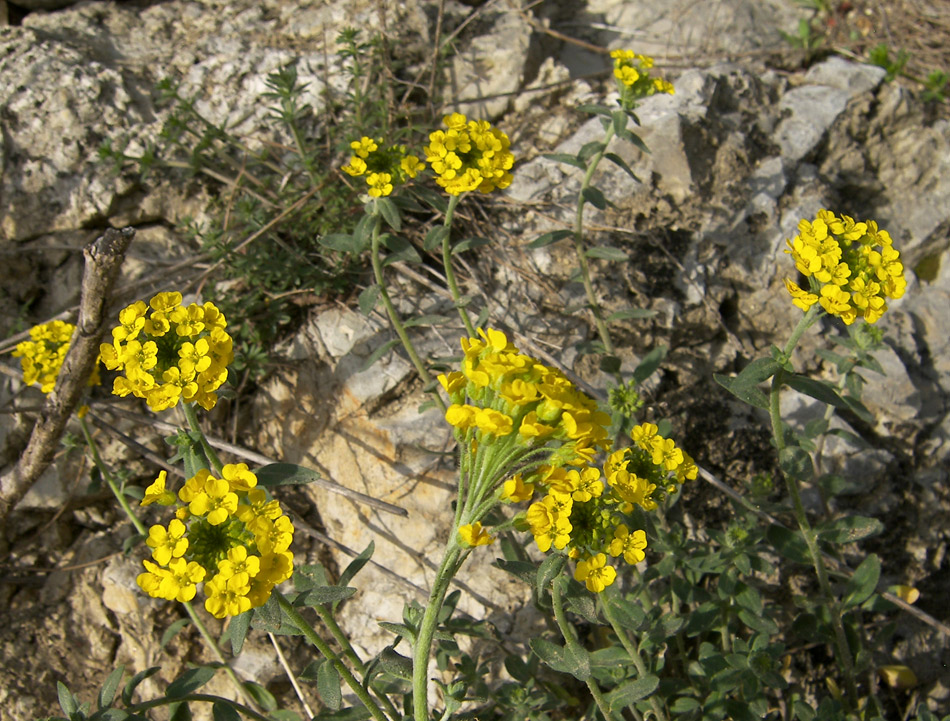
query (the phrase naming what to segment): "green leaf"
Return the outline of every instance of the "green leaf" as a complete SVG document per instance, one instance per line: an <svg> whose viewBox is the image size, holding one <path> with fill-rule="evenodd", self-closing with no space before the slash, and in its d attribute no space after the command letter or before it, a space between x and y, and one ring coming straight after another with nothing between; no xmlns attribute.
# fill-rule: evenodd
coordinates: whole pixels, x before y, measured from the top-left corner
<svg viewBox="0 0 950 721"><path fill-rule="evenodd" d="M359 244L352 235L343 233L333 233L322 236L317 239L320 245L330 249L346 253L355 254L358 252Z"/></svg>
<svg viewBox="0 0 950 721"><path fill-rule="evenodd" d="M583 189L582 194L584 199L599 210L604 210L607 206L607 201L603 193L597 188L591 186Z"/></svg>
<svg viewBox="0 0 950 721"><path fill-rule="evenodd" d="M444 239L450 231L444 226L440 225L432 228L427 232L423 245L424 250L428 252L432 252L441 247Z"/></svg>
<svg viewBox="0 0 950 721"><path fill-rule="evenodd" d="M401 638L405 638L409 643L411 645L415 645L416 633L410 626L400 623L382 622L381 620L378 625L388 631Z"/></svg>
<svg viewBox="0 0 950 721"><path fill-rule="evenodd" d="M399 338L393 338L388 341L377 348L366 358L360 369L360 372L364 372L374 365L377 361L389 352L400 343Z"/></svg>
<svg viewBox="0 0 950 721"><path fill-rule="evenodd" d="M307 591L298 598L297 603L308 606L325 605L346 599L352 596L356 593L357 589L353 587L329 586L317 586Z"/></svg>
<svg viewBox="0 0 950 721"><path fill-rule="evenodd" d="M622 158L616 154L608 151L603 157L609 160L626 172L630 177L638 183L643 183L640 179Z"/></svg>
<svg viewBox="0 0 950 721"><path fill-rule="evenodd" d="M126 683L122 693L122 700L125 706L132 706L132 696L137 686L145 679L153 675L162 669L160 666L154 666L137 673Z"/></svg>
<svg viewBox="0 0 950 721"><path fill-rule="evenodd" d="M738 618L748 627L753 630L770 635L774 635L778 633L779 629L776 623L766 616L753 613L743 608L738 611Z"/></svg>
<svg viewBox="0 0 950 721"><path fill-rule="evenodd" d="M803 448L796 446L787 446L780 451L779 456L779 464L782 471L786 476L799 482L803 482L810 481L814 475L814 471L811 457Z"/></svg>
<svg viewBox="0 0 950 721"><path fill-rule="evenodd" d="M555 230L543 234L527 245L528 248L534 249L543 247L563 239L568 238L573 236L573 231L564 229L560 230Z"/></svg>
<svg viewBox="0 0 950 721"><path fill-rule="evenodd" d="M651 673L634 680L628 681L606 695L607 704L614 713L620 714L624 709L638 701L651 695L659 685L659 678Z"/></svg>
<svg viewBox="0 0 950 721"><path fill-rule="evenodd" d="M364 289L359 295L358 300L358 306L360 311L364 316L368 316L372 312L376 305L380 294L380 288L377 284L373 284Z"/></svg>
<svg viewBox="0 0 950 721"><path fill-rule="evenodd" d="M630 308L625 310L616 311L608 315L605 320L608 322L613 322L622 320L651 318L657 315L657 311L639 308Z"/></svg>
<svg viewBox="0 0 950 721"><path fill-rule="evenodd" d="M233 655L238 656L241 652L252 618L253 612L250 610L233 617L232 618L228 627L228 633Z"/></svg>
<svg viewBox="0 0 950 721"><path fill-rule="evenodd" d="M798 563L810 564L811 560L807 546L800 534L776 525L770 525L766 531L766 537L775 549L782 555Z"/></svg>
<svg viewBox="0 0 950 721"><path fill-rule="evenodd" d="M383 670L392 675L405 680L412 680L412 659L397 653L391 646L384 649L380 655L380 662Z"/></svg>
<svg viewBox="0 0 950 721"><path fill-rule="evenodd" d="M214 721L241 721L241 716L229 702L221 701L215 701L212 705L212 713Z"/></svg>
<svg viewBox="0 0 950 721"><path fill-rule="evenodd" d="M599 366L601 371L612 374L617 374L620 372L621 364L620 358L610 355L608 355L601 358Z"/></svg>
<svg viewBox="0 0 950 721"><path fill-rule="evenodd" d="M210 666L201 666L189 669L169 685L166 691L166 696L172 698L177 698L191 693L205 684L215 675L217 668Z"/></svg>
<svg viewBox="0 0 950 721"><path fill-rule="evenodd" d="M79 711L80 705L76 698L62 682L58 681L56 683L59 703L64 712L71 717Z"/></svg>
<svg viewBox="0 0 950 721"><path fill-rule="evenodd" d="M711 630L719 619L720 615L720 611L718 605L713 602L706 602L690 612L684 631L689 638Z"/></svg>
<svg viewBox="0 0 950 721"><path fill-rule="evenodd" d="M177 635L179 631L191 623L190 618L183 618L176 621L166 629L161 638L160 645L160 649L164 649L167 644Z"/></svg>
<svg viewBox="0 0 950 721"><path fill-rule="evenodd" d="M606 147L602 141L590 141L582 146L577 156L580 161L585 162L598 153L602 152ZM586 170L586 165L584 169Z"/></svg>
<svg viewBox="0 0 950 721"><path fill-rule="evenodd" d="M879 557L875 554L871 554L861 563L847 583L842 604L844 610L857 606L864 602L875 592L881 573L881 565Z"/></svg>
<svg viewBox="0 0 950 721"><path fill-rule="evenodd" d="M612 108L607 106L594 104L580 104L576 109L580 112L591 114L599 115L610 118L613 112Z"/></svg>
<svg viewBox="0 0 950 721"><path fill-rule="evenodd" d="M489 239L482 237L472 237L464 239L453 247L451 253L454 255L475 248L481 247L492 243Z"/></svg>
<svg viewBox="0 0 950 721"><path fill-rule="evenodd" d="M670 710L675 713L687 713L699 709L701 706L700 702L694 698L686 696L681 696L676 699L670 707Z"/></svg>
<svg viewBox="0 0 950 721"><path fill-rule="evenodd" d="M444 214L447 209L447 201L444 195L424 185L414 185L412 188L415 195L430 207L440 213Z"/></svg>
<svg viewBox="0 0 950 721"><path fill-rule="evenodd" d="M266 487L273 487L287 485L300 485L309 483L322 478L316 471L299 465L288 463L272 463L255 470L259 486Z"/></svg>
<svg viewBox="0 0 950 721"><path fill-rule="evenodd" d="M542 154L544 158L560 163L567 164L576 167L585 172L587 168L585 163L577 157L569 154L559 153Z"/></svg>
<svg viewBox="0 0 950 721"><path fill-rule="evenodd" d="M860 418L863 422L874 425L874 417L864 404L858 400L849 396L843 396L842 398L848 409Z"/></svg>
<svg viewBox="0 0 950 721"><path fill-rule="evenodd" d="M560 574L565 564L565 557L559 554L551 554L543 561L537 569L536 576L536 588L539 595L543 595L550 582Z"/></svg>
<svg viewBox="0 0 950 721"><path fill-rule="evenodd" d="M643 358L634 371L633 375L633 379L637 384L641 384L654 373L665 358L668 351L668 347L664 345L659 345L653 349Z"/></svg>
<svg viewBox="0 0 950 721"><path fill-rule="evenodd" d="M763 392L755 386L770 378L781 368L780 364L771 358L760 358L753 361L736 376L732 378L718 374L714 374L714 379L723 387L741 400L753 406L765 409L769 408L768 400Z"/></svg>
<svg viewBox="0 0 950 721"><path fill-rule="evenodd" d="M822 402L845 410L849 409L846 402L842 399L832 384L826 381L816 380L800 374L788 374L784 381L786 385L802 393Z"/></svg>
<svg viewBox="0 0 950 721"><path fill-rule="evenodd" d="M390 199L383 197L374 199L375 204L380 213L391 228L397 232L401 230L401 219L399 211L395 204Z"/></svg>
<svg viewBox="0 0 950 721"><path fill-rule="evenodd" d="M343 586L347 585L355 576L370 560L375 550L375 542L371 540L365 549L349 563L340 576L338 585Z"/></svg>
<svg viewBox="0 0 950 721"><path fill-rule="evenodd" d="M274 696L262 685L253 681L244 681L245 687L254 699L265 711L270 712L277 709L278 705Z"/></svg>
<svg viewBox="0 0 950 721"><path fill-rule="evenodd" d="M563 647L541 638L530 638L529 644L537 656L547 665L556 671L569 674L585 682L591 676L591 671L589 654L581 646Z"/></svg>
<svg viewBox="0 0 950 721"><path fill-rule="evenodd" d="M632 600L612 595L605 599L610 608L612 615L616 617L623 628L636 632L640 630L646 619L646 615L641 606Z"/></svg>
<svg viewBox="0 0 950 721"><path fill-rule="evenodd" d="M848 516L831 521L818 528L819 539L834 544L843 544L857 542L877 535L883 532L884 526L877 518L858 516Z"/></svg>
<svg viewBox="0 0 950 721"><path fill-rule="evenodd" d="M422 259L415 247L407 240L403 238L389 234L384 234L380 240L381 244L389 250L390 254L383 260L382 265L387 266L396 262L403 262L417 264L422 263Z"/></svg>
<svg viewBox="0 0 950 721"><path fill-rule="evenodd" d="M110 673L99 692L97 700L97 705L100 710L105 709L111 706L113 702L124 672L124 665L120 665Z"/></svg>
<svg viewBox="0 0 950 721"><path fill-rule="evenodd" d="M536 564L524 561L516 560L496 559L493 565L517 577L530 585L535 583L537 579L537 569Z"/></svg>
<svg viewBox="0 0 950 721"><path fill-rule="evenodd" d="M585 253L586 257L602 259L618 262L627 262L628 256L623 250L608 246L596 246L588 249Z"/></svg>
<svg viewBox="0 0 950 721"><path fill-rule="evenodd" d="M174 702L168 704L168 721L193 721L193 716L189 704L186 702Z"/></svg>

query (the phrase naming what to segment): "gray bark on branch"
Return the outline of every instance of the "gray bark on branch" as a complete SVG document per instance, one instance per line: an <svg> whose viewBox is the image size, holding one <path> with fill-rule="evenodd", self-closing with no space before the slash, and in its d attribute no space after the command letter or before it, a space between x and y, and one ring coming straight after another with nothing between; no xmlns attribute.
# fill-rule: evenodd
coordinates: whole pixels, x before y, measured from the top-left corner
<svg viewBox="0 0 950 721"><path fill-rule="evenodd" d="M133 228L116 229L108 228L104 234L83 249L85 264L78 317L76 327L54 389L48 396L34 427L26 447L14 469L0 479L0 525L4 525L9 514L51 463L67 422L81 400L99 353L99 346L109 298L127 249L134 235Z"/></svg>

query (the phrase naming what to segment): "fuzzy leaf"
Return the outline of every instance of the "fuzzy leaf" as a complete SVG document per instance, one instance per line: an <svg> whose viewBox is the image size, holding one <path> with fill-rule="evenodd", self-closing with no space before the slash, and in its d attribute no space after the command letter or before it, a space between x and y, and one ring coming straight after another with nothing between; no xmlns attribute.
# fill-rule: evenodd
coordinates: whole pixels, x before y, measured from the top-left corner
<svg viewBox="0 0 950 721"><path fill-rule="evenodd" d="M214 721L241 721L241 716L234 708L231 704L223 701L215 701L212 705L212 715Z"/></svg>
<svg viewBox="0 0 950 721"><path fill-rule="evenodd" d="M375 199L375 204L388 225L397 232L401 230L401 219L399 211L395 204L390 199L383 197Z"/></svg>
<svg viewBox="0 0 950 721"><path fill-rule="evenodd" d="M446 227L440 225L430 229L426 235L423 245L424 250L428 252L432 252L441 247L444 238L448 235L449 231Z"/></svg>
<svg viewBox="0 0 950 721"><path fill-rule="evenodd" d="M643 183L640 179L623 159L615 153L610 152L605 154L604 157L612 162L623 170L634 180L638 183Z"/></svg>
<svg viewBox="0 0 950 721"><path fill-rule="evenodd" d="M598 153L602 152L606 146L602 141L591 141L582 146L578 153L578 159L585 162Z"/></svg>
<svg viewBox="0 0 950 721"><path fill-rule="evenodd" d="M190 618L183 618L176 621L166 629L161 638L160 645L160 649L164 649L167 644L177 635L179 631L191 623Z"/></svg>
<svg viewBox="0 0 950 721"><path fill-rule="evenodd" d="M536 578L536 586L539 596L543 595L551 581L559 575L565 564L565 557L559 554L551 554L543 561L537 569Z"/></svg>
<svg viewBox="0 0 950 721"><path fill-rule="evenodd" d="M216 667L208 666L201 666L189 669L169 685L166 691L166 696L173 698L184 696L191 693L210 681L217 671Z"/></svg>
<svg viewBox="0 0 950 721"><path fill-rule="evenodd" d="M875 554L871 554L861 563L847 583L842 604L843 610L859 605L865 601L874 593L881 575L881 563L879 557Z"/></svg>
<svg viewBox="0 0 950 721"><path fill-rule="evenodd" d="M591 671L589 654L581 647L563 647L541 638L530 638L529 644L537 656L547 665L556 671L570 674L582 681L586 681L591 676Z"/></svg>
<svg viewBox="0 0 950 721"><path fill-rule="evenodd" d="M489 239L482 237L472 237L464 239L453 247L451 253L454 255L475 248L487 245L491 243Z"/></svg>
<svg viewBox="0 0 950 721"><path fill-rule="evenodd" d="M549 154L544 154L543 157L558 163L567 164L576 167L581 170L586 171L586 164L581 160L579 158L569 154L557 153L551 153Z"/></svg>
<svg viewBox="0 0 950 721"><path fill-rule="evenodd" d="M124 672L124 665L120 665L110 673L99 692L97 700L99 710L105 709L111 706L113 702Z"/></svg>
<svg viewBox="0 0 950 721"><path fill-rule="evenodd" d="M573 231L563 229L561 230L556 230L545 233L529 243L527 247L533 249L540 248L558 241L559 240L573 236Z"/></svg>
<svg viewBox="0 0 950 721"><path fill-rule="evenodd" d="M858 516L849 516L847 517L839 518L822 525L818 530L819 538L824 541L835 544L843 544L857 542L877 535L883 532L884 526L877 518Z"/></svg>
<svg viewBox="0 0 950 721"><path fill-rule="evenodd" d="M258 481L258 486L269 487L288 485L301 485L323 478L316 471L296 464L288 463L273 463L263 466L255 471Z"/></svg>
<svg viewBox="0 0 950 721"><path fill-rule="evenodd" d="M228 634L231 645L233 655L238 656L241 652L245 638L250 627L251 620L253 615L252 611L247 611L232 618L228 627Z"/></svg>
<svg viewBox="0 0 950 721"><path fill-rule="evenodd" d="M359 295L358 300L358 306L360 311L364 316L368 316L372 312L376 305L380 294L380 288L377 284L373 284L364 289Z"/></svg>
<svg viewBox="0 0 950 721"><path fill-rule="evenodd" d="M322 701L330 710L335 711L339 710L342 704L341 678L337 670L334 666L328 659L324 659L318 666L317 675L317 689Z"/></svg>
<svg viewBox="0 0 950 721"><path fill-rule="evenodd" d="M133 704L132 696L137 686L145 679L160 671L162 667L154 666L137 673L127 682L122 692L122 700L124 705L129 706Z"/></svg>
<svg viewBox="0 0 950 721"><path fill-rule="evenodd" d="M80 705L78 701L65 684L59 681L56 681L58 700L61 707L66 714L71 717L79 711Z"/></svg>
<svg viewBox="0 0 950 721"><path fill-rule="evenodd" d="M597 188L592 186L586 188L581 192L584 199L599 210L604 210L607 206L607 200L603 193Z"/></svg>
<svg viewBox="0 0 950 721"><path fill-rule="evenodd" d="M848 406L831 384L825 381L820 381L798 374L788 374L785 379L785 384L794 389L817 400L840 409L847 410Z"/></svg>
<svg viewBox="0 0 950 721"><path fill-rule="evenodd" d="M665 358L668 351L668 347L664 345L659 345L653 349L643 358L634 371L633 375L633 379L637 384L641 384L654 373Z"/></svg>
<svg viewBox="0 0 950 721"><path fill-rule="evenodd" d="M588 249L585 253L587 257L592 258L603 259L618 262L627 262L628 256L623 250L608 246L596 246Z"/></svg>
<svg viewBox="0 0 950 721"><path fill-rule="evenodd" d="M360 372L364 372L374 365L377 361L385 355L401 342L398 338L393 338L377 348L366 358L360 369Z"/></svg>
<svg viewBox="0 0 950 721"><path fill-rule="evenodd" d="M659 678L651 673L634 680L628 681L605 696L609 707L615 713L620 714L622 710L636 702L651 695L659 685Z"/></svg>
<svg viewBox="0 0 950 721"><path fill-rule="evenodd" d="M727 390L741 400L753 406L765 409L769 407L768 400L765 395L757 386L774 375L781 368L780 364L770 358L759 358L748 365L736 376L732 378L718 374L714 374L714 379Z"/></svg>
<svg viewBox="0 0 950 721"><path fill-rule="evenodd" d="M331 586L317 586L305 592L297 602L309 606L324 605L349 598L355 594L357 589L353 587Z"/></svg>

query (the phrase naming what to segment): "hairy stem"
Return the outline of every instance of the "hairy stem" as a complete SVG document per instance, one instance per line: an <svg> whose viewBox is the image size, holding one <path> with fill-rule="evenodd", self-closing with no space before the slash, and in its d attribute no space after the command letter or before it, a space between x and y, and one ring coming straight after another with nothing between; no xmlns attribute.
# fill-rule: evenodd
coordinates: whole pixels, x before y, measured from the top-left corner
<svg viewBox="0 0 950 721"><path fill-rule="evenodd" d="M445 232L442 241L442 252L444 269L448 286L460 317L465 328L470 337L476 337L476 332L474 326L462 301L452 265L450 244L451 230L455 209L461 196L452 195L449 199L444 221Z"/></svg>

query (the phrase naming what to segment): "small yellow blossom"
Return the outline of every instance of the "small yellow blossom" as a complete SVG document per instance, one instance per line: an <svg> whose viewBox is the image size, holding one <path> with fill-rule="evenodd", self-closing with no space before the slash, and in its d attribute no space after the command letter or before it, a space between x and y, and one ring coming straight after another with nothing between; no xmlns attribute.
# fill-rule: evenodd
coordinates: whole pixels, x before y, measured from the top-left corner
<svg viewBox="0 0 950 721"><path fill-rule="evenodd" d="M587 589L592 592L599 593L616 580L616 571L612 566L606 565L606 557L604 553L599 553L578 563L574 573L575 580L585 582Z"/></svg>
<svg viewBox="0 0 950 721"><path fill-rule="evenodd" d="M495 539L483 529L480 521L473 524L466 524L459 527L458 532L459 538L465 546L474 547L492 544Z"/></svg>
<svg viewBox="0 0 950 721"><path fill-rule="evenodd" d="M437 175L436 182L450 194L457 195L476 190L483 193L506 188L512 181L511 170L514 163L514 155L509 151L510 143L508 136L485 121L469 120L459 112L442 118L447 130L436 130L429 134L429 145L424 148L426 159Z"/></svg>

